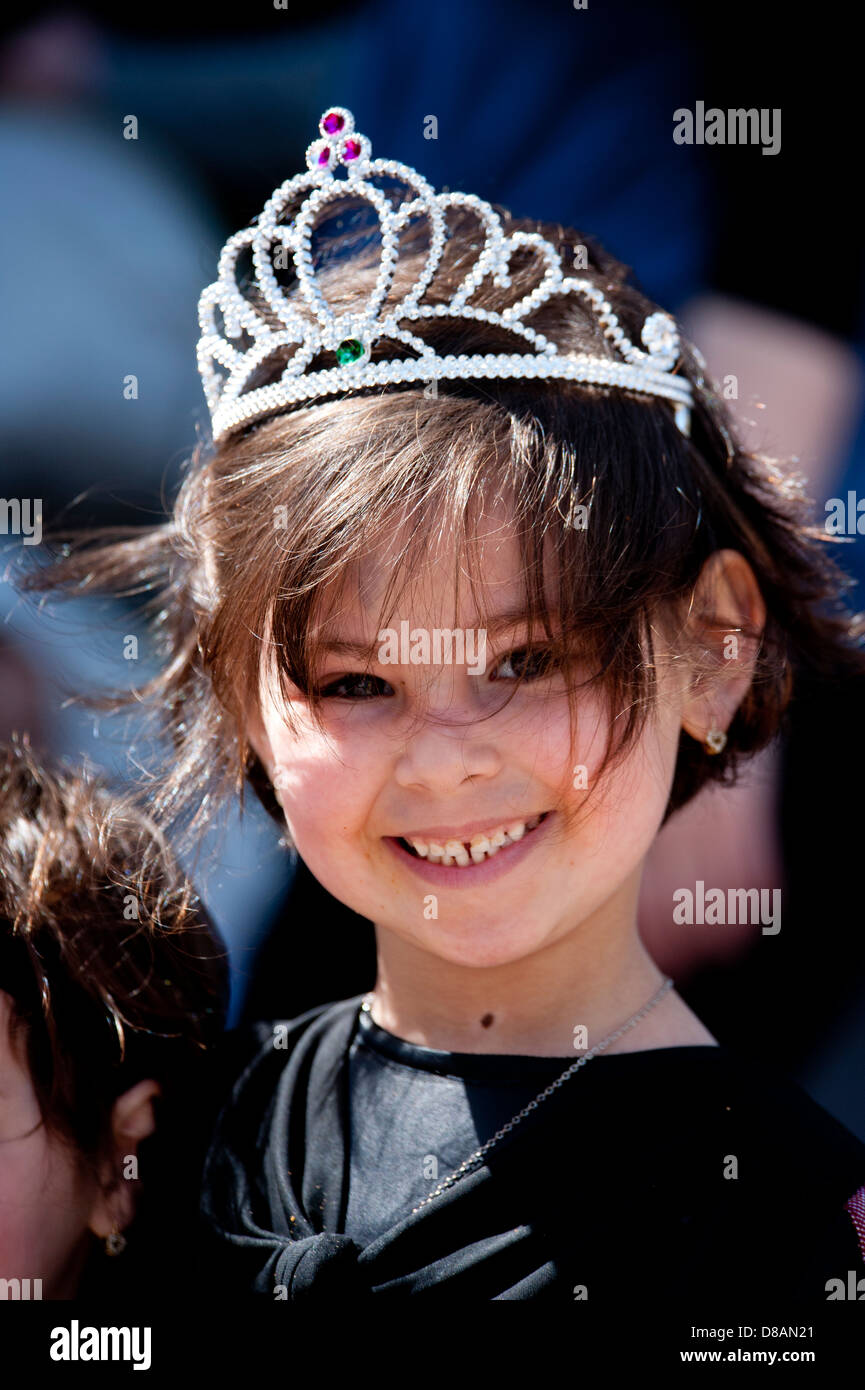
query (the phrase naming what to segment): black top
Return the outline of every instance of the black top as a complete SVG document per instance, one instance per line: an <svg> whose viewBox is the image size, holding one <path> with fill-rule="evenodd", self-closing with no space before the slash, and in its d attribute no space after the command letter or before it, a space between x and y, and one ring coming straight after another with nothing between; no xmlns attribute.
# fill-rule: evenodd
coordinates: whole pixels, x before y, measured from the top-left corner
<svg viewBox="0 0 865 1390"><path fill-rule="evenodd" d="M218 1123L204 1171L203 1212L208 1273L227 1291L287 1299L410 1295L467 1300L588 1300L615 1309L637 1280L641 1304L699 1298L718 1308L746 1305L816 1311L827 1303L827 1281L865 1272L848 1200L865 1184L865 1146L795 1085L727 1047L689 1046L595 1056L498 1143L479 1166L413 1216L410 1208L568 1065L568 1059L444 1053L409 1044L380 1028L359 1011L361 996L314 1009L283 1025L257 1024L232 1041L237 1079Z"/></svg>
<svg viewBox="0 0 865 1390"><path fill-rule="evenodd" d="M356 1035L349 1049L350 1161L348 1207L342 1229L363 1246L400 1221L446 1177L579 1058L483 1054L446 1052L413 1044L378 1026L367 1012L360 1013ZM568 1085L580 1085L579 1080L569 1078Z"/></svg>

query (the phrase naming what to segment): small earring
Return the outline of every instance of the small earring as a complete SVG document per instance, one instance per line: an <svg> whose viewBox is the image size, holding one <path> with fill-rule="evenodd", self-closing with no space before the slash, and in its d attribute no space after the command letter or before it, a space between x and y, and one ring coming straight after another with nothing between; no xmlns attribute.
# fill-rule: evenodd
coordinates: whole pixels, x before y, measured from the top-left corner
<svg viewBox="0 0 865 1390"><path fill-rule="evenodd" d="M718 754L722 752L727 742L727 733L716 728L712 728L707 734L704 746L708 754Z"/></svg>
<svg viewBox="0 0 865 1390"><path fill-rule="evenodd" d="M127 1243L126 1237L122 1233L116 1225L115 1225L112 1231L105 1239L105 1250L107 1255L112 1256L118 1255L125 1250Z"/></svg>

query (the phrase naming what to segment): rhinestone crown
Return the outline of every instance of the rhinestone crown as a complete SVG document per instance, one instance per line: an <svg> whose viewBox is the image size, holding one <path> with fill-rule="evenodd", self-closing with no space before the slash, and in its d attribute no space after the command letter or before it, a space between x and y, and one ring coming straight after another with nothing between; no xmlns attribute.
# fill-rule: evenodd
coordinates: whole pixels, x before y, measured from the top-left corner
<svg viewBox="0 0 865 1390"><path fill-rule="evenodd" d="M320 136L306 150L307 171L282 183L250 226L229 237L220 256L217 280L203 291L199 303L198 363L216 442L241 425L315 397L398 383L481 378L560 379L623 388L672 401L679 430L689 434L693 387L686 376L673 372L679 357L679 332L672 316L658 311L647 318L640 334L645 351L630 342L602 291L585 278L565 276L558 249L538 234L515 231L506 236L494 208L475 195L447 191L437 194L416 170L392 160L372 159L370 139L355 130L354 117L345 107L331 107L319 121ZM325 299L314 268L311 244L317 216L327 204L351 194L371 205L379 222L381 249L377 278L365 308L358 314L336 314ZM548 299L570 292L582 296L619 358L562 352L524 320ZM521 351L503 354L441 356L408 326L435 316L487 322L509 330ZM446 212L455 207L476 215L484 240L478 256L448 303L424 304L421 299L434 278L447 239ZM471 306L470 298L487 275L497 286L508 288L512 253L528 247L545 272L534 290L500 312ZM399 237L410 218L428 218L429 246L422 272L400 302L385 306L399 256ZM237 280L237 258L249 247L257 293L270 310L277 327L244 294ZM290 256L298 293L290 302L276 279L274 252L283 267ZM269 358L283 358L290 353L277 380L257 388L250 384ZM379 340L405 345L410 354L371 362L371 348ZM405 186L412 195L396 203L370 179L380 175ZM337 367L307 372L309 364L326 349L336 355Z"/></svg>

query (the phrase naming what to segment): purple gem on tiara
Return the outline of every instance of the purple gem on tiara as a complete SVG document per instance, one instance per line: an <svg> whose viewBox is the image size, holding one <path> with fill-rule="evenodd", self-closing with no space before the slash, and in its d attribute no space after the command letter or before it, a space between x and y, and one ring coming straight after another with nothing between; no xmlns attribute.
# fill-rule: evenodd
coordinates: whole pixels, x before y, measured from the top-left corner
<svg viewBox="0 0 865 1390"><path fill-rule="evenodd" d="M350 138L344 141L342 152L342 156L345 161L350 161L358 158L361 153L361 144L358 139Z"/></svg>
<svg viewBox="0 0 865 1390"><path fill-rule="evenodd" d="M328 111L322 119L321 127L329 135L335 134L342 130L345 124L344 117L337 112L333 111Z"/></svg>
<svg viewBox="0 0 865 1390"><path fill-rule="evenodd" d="M322 167L328 165L331 158L331 154L330 150L327 146L323 146L318 152L317 161L318 165Z"/></svg>

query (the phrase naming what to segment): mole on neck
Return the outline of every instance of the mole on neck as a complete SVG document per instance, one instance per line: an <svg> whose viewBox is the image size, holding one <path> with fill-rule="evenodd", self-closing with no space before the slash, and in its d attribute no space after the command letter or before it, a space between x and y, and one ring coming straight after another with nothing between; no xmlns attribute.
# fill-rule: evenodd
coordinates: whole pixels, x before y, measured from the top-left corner
<svg viewBox="0 0 865 1390"><path fill-rule="evenodd" d="M491 1013L486 1013L480 1021L483 1028L488 1028L494 1023L494 1015Z"/></svg>

